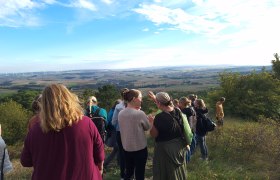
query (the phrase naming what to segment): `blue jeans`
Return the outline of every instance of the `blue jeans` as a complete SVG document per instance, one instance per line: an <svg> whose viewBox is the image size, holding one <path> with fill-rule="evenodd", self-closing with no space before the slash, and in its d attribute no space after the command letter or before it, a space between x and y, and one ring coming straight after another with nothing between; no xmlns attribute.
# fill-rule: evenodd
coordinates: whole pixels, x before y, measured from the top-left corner
<svg viewBox="0 0 280 180"><path fill-rule="evenodd" d="M196 136L194 132L192 140L190 147L190 150L187 150L186 161L188 164L190 162L191 156L192 155L194 154L194 151L196 147Z"/></svg>
<svg viewBox="0 0 280 180"><path fill-rule="evenodd" d="M196 134L196 140L197 146L198 144L200 148L201 154L202 159L205 160L208 158L208 151L206 143L206 136L200 136Z"/></svg>

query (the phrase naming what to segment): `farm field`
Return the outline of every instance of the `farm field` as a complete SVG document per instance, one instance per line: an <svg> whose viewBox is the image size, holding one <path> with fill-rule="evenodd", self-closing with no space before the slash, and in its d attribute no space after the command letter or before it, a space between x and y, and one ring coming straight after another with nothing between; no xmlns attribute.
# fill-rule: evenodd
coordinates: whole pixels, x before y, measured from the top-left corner
<svg viewBox="0 0 280 180"><path fill-rule="evenodd" d="M222 66L217 67L211 66L203 66L201 67L166 67L158 68L125 70L76 70L70 71L48 72L41 72L4 74L0 74L0 94L12 92L23 89L42 89L47 85L53 83L62 83L68 86L74 91L80 91L83 89L89 88L96 89L106 84L112 84L120 88L124 87L140 89L140 90L151 89L158 91L163 89L167 91L200 91L210 89L219 86L219 74L225 72L238 72L242 74L249 73L254 70L257 72L262 70L263 67L259 66ZM269 65L266 69L272 69Z"/></svg>

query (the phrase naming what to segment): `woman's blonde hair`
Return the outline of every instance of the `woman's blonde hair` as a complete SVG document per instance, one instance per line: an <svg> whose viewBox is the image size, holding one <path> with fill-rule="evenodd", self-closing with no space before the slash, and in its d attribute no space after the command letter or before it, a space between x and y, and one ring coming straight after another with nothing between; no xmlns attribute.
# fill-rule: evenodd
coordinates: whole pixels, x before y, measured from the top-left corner
<svg viewBox="0 0 280 180"><path fill-rule="evenodd" d="M79 101L78 96L73 93L70 92L64 85L60 84L51 84L45 88L42 94L41 105L40 117L41 119L41 127L43 131L43 132L47 132L51 130L58 131L62 129L67 126L71 126L73 123L77 122L82 119L83 114L83 110L81 106Z"/></svg>
<svg viewBox="0 0 280 180"><path fill-rule="evenodd" d="M181 97L179 100L179 104L180 104L185 107L192 105L191 104L191 100L190 100L186 97Z"/></svg>
<svg viewBox="0 0 280 180"><path fill-rule="evenodd" d="M195 101L196 105L197 103L198 108L202 108L201 109L206 107L205 103L204 103L203 99L198 99L196 100Z"/></svg>

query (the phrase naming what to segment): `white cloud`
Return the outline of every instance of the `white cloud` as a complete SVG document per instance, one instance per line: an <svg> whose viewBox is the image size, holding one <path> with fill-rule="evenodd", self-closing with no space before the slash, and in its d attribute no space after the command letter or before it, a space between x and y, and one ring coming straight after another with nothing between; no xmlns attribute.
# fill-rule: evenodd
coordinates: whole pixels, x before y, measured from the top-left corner
<svg viewBox="0 0 280 180"><path fill-rule="evenodd" d="M37 3L30 0L8 0L10 1L4 0L0 0L0 26L6 26L15 27L25 25L35 26L39 23L37 18L30 14L31 10L35 8L39 8L40 4Z"/></svg>
<svg viewBox="0 0 280 180"><path fill-rule="evenodd" d="M52 4L59 3L55 0L43 0L43 3L48 4Z"/></svg>
<svg viewBox="0 0 280 180"><path fill-rule="evenodd" d="M174 27L178 29L178 30L182 30L187 32L191 32L200 34L205 33L212 33L210 34L216 33L220 31L224 28L225 25L219 23L214 21L210 21L200 16L190 14L182 9L179 8L173 9L168 8L156 5L141 5L141 8L134 9L135 12L145 15L147 19L153 22L157 25L169 25Z"/></svg>
<svg viewBox="0 0 280 180"><path fill-rule="evenodd" d="M111 0L101 0L103 3L104 1L104 3L109 5L113 3L113 1Z"/></svg>
<svg viewBox="0 0 280 180"><path fill-rule="evenodd" d="M90 1L86 0L77 0L79 1L75 1L73 4L74 7L87 9L92 11L96 11L97 9L95 5Z"/></svg>
<svg viewBox="0 0 280 180"><path fill-rule="evenodd" d="M193 5L185 6L183 5L179 8L175 8L163 6L166 2L162 2L162 4L152 4L144 3L139 6L139 8L135 8L134 11L146 17L146 19L154 23L159 28L166 26L190 33L201 35L213 42L229 42L230 46L235 46L250 42L260 41L260 39L266 41L268 40L268 36L279 42L279 26L276 25L278 19L280 19L280 1L264 0L260 0L256 1L252 0L238 0L230 1L210 0L206 1L200 0L193 0ZM179 0L175 3L179 4L184 2L183 0Z"/></svg>

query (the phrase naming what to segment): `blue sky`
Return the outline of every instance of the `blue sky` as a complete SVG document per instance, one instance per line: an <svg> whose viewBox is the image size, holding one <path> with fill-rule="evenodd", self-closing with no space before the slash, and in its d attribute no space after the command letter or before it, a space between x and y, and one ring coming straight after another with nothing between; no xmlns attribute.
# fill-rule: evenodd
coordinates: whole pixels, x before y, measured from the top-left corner
<svg viewBox="0 0 280 180"><path fill-rule="evenodd" d="M270 65L274 53L280 52L280 20L280 0L141 0L44 0L0 0L0 73L13 72L22 72L58 70L89 69L116 69L161 66L194 65Z"/></svg>

